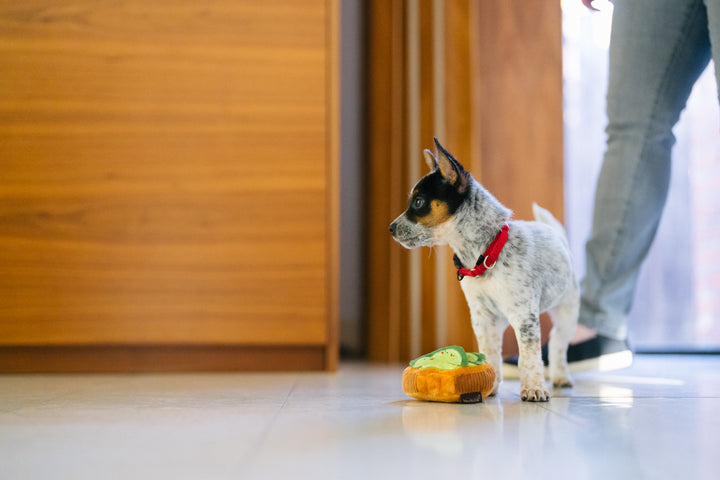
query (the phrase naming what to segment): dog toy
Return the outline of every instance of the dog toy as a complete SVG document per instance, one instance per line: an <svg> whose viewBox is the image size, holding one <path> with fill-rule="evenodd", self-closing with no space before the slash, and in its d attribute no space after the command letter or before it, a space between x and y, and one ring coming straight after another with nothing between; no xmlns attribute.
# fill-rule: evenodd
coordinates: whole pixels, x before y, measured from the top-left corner
<svg viewBox="0 0 720 480"><path fill-rule="evenodd" d="M404 370L402 379L403 391L409 396L420 400L453 403L479 403L492 392L495 378L494 368L486 362L484 353L466 352L461 346L448 346L419 357L411 361L409 366Z"/></svg>

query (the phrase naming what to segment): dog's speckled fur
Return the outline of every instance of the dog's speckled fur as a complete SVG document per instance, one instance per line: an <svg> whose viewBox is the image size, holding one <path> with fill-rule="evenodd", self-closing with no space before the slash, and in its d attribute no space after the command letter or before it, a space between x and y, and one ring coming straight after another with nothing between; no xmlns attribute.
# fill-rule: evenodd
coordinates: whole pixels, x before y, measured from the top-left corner
<svg viewBox="0 0 720 480"><path fill-rule="evenodd" d="M392 237L407 248L448 244L455 250L455 262L471 269L505 223L509 224L509 236L494 268L477 277L466 277L460 283L470 308L472 324L480 348L496 371L494 394L502 381L501 339L508 323L514 327L519 345L519 367L522 399L528 401L547 401L550 395L545 386L543 362L541 356L539 314L549 310L554 326L550 334L549 355L551 381L558 387L572 386L566 359L568 342L576 327L579 304L579 288L573 272L567 240L562 225L547 211L534 204L535 222L510 220L512 213L482 186L435 140L438 151L437 156L425 149L424 155L431 171L416 184L409 200L408 209L391 224Z"/></svg>

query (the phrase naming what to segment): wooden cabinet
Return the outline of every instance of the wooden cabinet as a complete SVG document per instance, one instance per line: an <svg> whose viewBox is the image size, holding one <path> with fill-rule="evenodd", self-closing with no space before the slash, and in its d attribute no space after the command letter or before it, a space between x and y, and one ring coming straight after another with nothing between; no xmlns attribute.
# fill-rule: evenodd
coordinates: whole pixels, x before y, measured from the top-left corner
<svg viewBox="0 0 720 480"><path fill-rule="evenodd" d="M242 369L333 369L336 363L337 189L337 6L335 0L291 1L216 0L147 2L143 0L123 0L116 2L30 0L0 3L0 371L126 371Z"/></svg>

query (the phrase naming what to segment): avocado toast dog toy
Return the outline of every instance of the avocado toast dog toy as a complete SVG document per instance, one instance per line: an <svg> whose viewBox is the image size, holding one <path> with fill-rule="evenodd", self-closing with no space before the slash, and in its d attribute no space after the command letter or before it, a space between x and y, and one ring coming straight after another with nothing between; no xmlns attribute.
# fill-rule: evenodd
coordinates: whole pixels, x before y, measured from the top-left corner
<svg viewBox="0 0 720 480"><path fill-rule="evenodd" d="M402 380L403 390L408 396L421 400L451 403L479 403L492 392L495 378L495 373L493 367L485 361L485 355L477 352L466 352L461 346L447 346L412 360L409 367L404 370Z"/></svg>

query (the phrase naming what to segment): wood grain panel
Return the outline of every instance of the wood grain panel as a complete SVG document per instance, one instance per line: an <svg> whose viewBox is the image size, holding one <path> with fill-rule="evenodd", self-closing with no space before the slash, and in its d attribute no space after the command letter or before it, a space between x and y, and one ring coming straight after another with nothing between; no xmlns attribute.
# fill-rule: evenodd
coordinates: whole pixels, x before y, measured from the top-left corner
<svg viewBox="0 0 720 480"><path fill-rule="evenodd" d="M0 345L122 344L325 344L334 333L328 326L333 303L330 249L336 232L331 228L335 158L329 136L333 134L331 91L333 61L329 1L181 1L151 2L127 0L112 2L33 0L0 4L0 192Z"/></svg>
<svg viewBox="0 0 720 480"><path fill-rule="evenodd" d="M388 233L389 223L404 210L408 188L404 162L406 125L404 115L405 105L405 54L404 5L402 0L373 0L368 3L369 53L368 102L371 118L367 128L372 141L368 143L367 194L367 285L369 329L368 334L368 354L371 360L398 361L408 349L407 339L408 309L407 255Z"/></svg>
<svg viewBox="0 0 720 480"><path fill-rule="evenodd" d="M515 212L515 218L532 219L532 202L538 202L560 219L563 215L563 161L562 85L561 17L560 4L552 2L531 2L521 5L511 2L482 1L470 3L479 11L471 16L476 20L477 73L479 77L479 95L478 128L481 140L482 182L498 199Z"/></svg>

